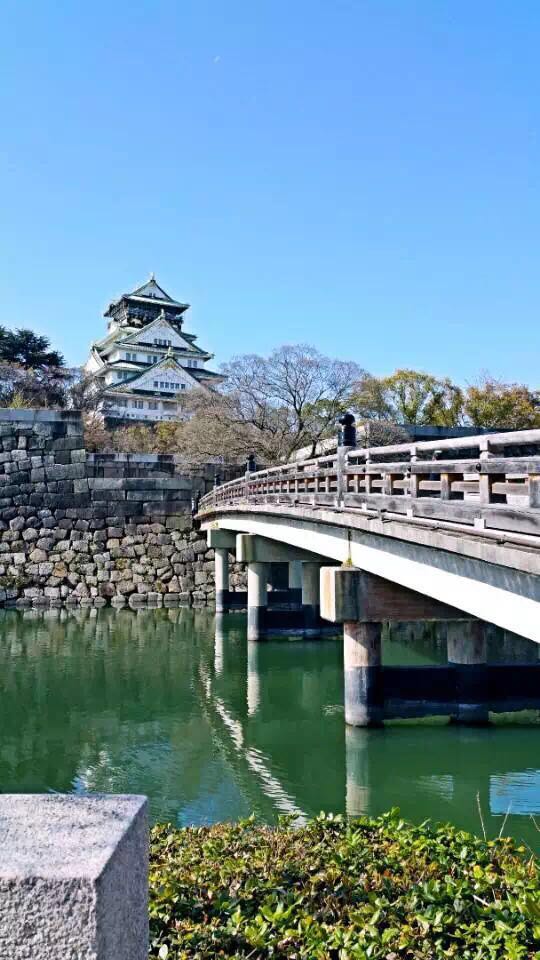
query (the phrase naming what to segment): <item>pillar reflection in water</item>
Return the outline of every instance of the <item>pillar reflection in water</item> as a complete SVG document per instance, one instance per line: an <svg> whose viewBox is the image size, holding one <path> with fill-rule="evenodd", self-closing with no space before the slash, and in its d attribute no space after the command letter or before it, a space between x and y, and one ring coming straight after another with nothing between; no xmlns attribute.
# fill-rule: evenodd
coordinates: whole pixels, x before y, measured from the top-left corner
<svg viewBox="0 0 540 960"><path fill-rule="evenodd" d="M247 644L247 702L248 716L255 715L260 706L261 700L260 652L260 648L258 644L252 642Z"/></svg>
<svg viewBox="0 0 540 960"><path fill-rule="evenodd" d="M221 613L216 613L215 620L214 645L214 666L215 674L219 676L223 673L224 659L225 629L224 631L224 615Z"/></svg>
<svg viewBox="0 0 540 960"><path fill-rule="evenodd" d="M368 730L358 727L347 726L345 730L346 776L346 785L345 808L347 815L352 817L370 814L370 784L369 761L369 740L372 735Z"/></svg>

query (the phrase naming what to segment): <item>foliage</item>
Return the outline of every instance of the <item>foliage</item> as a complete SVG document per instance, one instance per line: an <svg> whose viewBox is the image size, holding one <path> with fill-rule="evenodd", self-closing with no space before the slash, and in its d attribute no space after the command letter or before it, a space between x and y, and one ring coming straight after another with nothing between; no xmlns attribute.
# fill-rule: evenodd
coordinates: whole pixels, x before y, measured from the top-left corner
<svg viewBox="0 0 540 960"><path fill-rule="evenodd" d="M58 368L64 366L64 358L60 352L50 349L50 341L44 336L38 335L28 329L8 330L0 325L0 361L15 364L25 369L35 370L42 367L54 367Z"/></svg>
<svg viewBox="0 0 540 960"><path fill-rule="evenodd" d="M108 452L113 450L113 444L110 432L106 429L103 418L100 414L93 412L88 412L83 414L84 447L89 452Z"/></svg>
<svg viewBox="0 0 540 960"><path fill-rule="evenodd" d="M467 391L465 401L465 412L470 423L477 427L520 429L540 427L540 396L523 384L501 382L486 375L475 385L471 385Z"/></svg>
<svg viewBox="0 0 540 960"><path fill-rule="evenodd" d="M463 401L463 392L448 378L439 378L427 373L406 369L397 369L393 375L378 378L368 375L359 382L353 400L353 408L363 418L421 425L426 424L449 427L458 425L461 420Z"/></svg>
<svg viewBox="0 0 540 960"><path fill-rule="evenodd" d="M348 822L324 815L295 830L289 817L276 829L255 825L252 819L237 824L179 830L166 825L153 828L150 879L151 957L181 960L226 957L255 960L290 958L296 960L423 960L440 957L458 960L516 960L540 957L540 869L535 859L524 860L524 848L516 848L512 840L483 841L450 825L408 825L395 810L381 817Z"/></svg>
<svg viewBox="0 0 540 960"><path fill-rule="evenodd" d="M66 402L66 390L69 379L69 373L62 367L39 367L35 369L27 369L21 366L0 361L0 405L15 407L64 407Z"/></svg>
<svg viewBox="0 0 540 960"><path fill-rule="evenodd" d="M461 425L497 429L526 429L540 426L540 395L523 384L502 382L486 374L479 381L463 390L448 378L439 378L427 373L405 369L397 369L393 375L379 378L367 375L358 383L353 399L352 408L360 418L381 421L450 427Z"/></svg>

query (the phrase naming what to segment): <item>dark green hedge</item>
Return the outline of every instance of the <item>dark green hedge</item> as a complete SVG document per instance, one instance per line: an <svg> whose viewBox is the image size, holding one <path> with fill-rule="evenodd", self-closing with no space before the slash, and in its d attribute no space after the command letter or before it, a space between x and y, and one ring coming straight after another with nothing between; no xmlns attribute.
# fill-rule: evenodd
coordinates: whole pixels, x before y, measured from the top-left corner
<svg viewBox="0 0 540 960"><path fill-rule="evenodd" d="M450 825L410 825L395 811L381 817L350 822L324 815L298 829L286 820L276 829L258 825L251 820L205 828L178 830L163 825L153 829L150 881L151 956L162 958L289 958L299 960L397 960L401 958L449 958L482 960L540 958L540 872L538 862L508 839L485 842Z"/></svg>

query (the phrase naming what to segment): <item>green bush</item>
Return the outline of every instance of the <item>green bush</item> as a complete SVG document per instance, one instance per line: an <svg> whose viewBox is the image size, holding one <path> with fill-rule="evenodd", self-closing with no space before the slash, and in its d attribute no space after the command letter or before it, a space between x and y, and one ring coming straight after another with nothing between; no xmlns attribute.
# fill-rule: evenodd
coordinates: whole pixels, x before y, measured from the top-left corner
<svg viewBox="0 0 540 960"><path fill-rule="evenodd" d="M412 825L402 820L397 810L381 817L351 821L324 815L297 829L286 818L277 829L255 824L252 819L235 824L179 830L166 825L153 828L150 879L151 957L184 960L191 958L289 958L297 960L399 960L403 958L449 958L479 960L540 958L540 874L538 862L508 839L485 842L450 825Z"/></svg>

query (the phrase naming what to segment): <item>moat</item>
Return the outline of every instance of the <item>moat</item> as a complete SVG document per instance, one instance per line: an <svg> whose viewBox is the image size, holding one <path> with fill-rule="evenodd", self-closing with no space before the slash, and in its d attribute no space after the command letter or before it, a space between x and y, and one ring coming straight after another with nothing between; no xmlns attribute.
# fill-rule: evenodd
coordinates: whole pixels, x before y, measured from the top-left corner
<svg viewBox="0 0 540 960"><path fill-rule="evenodd" d="M179 825L199 824L254 815L273 823L281 813L307 817L323 810L350 814L377 813L396 805L411 820L446 819L480 834L479 803L488 836L496 837L508 813L505 831L539 851L540 835L533 818L540 813L540 727L537 712L499 719L491 728L460 728L444 722L395 722L380 730L345 728L343 713L342 645L339 639L310 640L284 639L247 645L245 617L238 614L225 616L222 632L215 636L215 617L209 610L119 610L1 612L0 792L129 792L149 795L152 817ZM443 663L444 646L428 632L406 637L397 630L384 643L385 664ZM490 659L538 659L535 644L518 640L512 650L490 647Z"/></svg>

